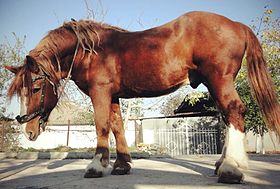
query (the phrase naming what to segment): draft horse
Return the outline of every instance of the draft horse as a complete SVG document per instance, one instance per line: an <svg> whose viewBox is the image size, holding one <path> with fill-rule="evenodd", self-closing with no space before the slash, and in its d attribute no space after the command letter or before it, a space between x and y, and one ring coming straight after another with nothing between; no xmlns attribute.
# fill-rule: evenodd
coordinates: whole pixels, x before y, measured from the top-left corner
<svg viewBox="0 0 280 189"><path fill-rule="evenodd" d="M72 79L83 92L90 97L94 108L97 138L97 145L95 157L86 169L85 177L102 177L111 170L111 174L129 174L131 158L128 150L120 111L119 98L152 97L167 94L177 89L184 84L189 84L194 88L203 83L207 88L223 114L228 127L225 146L222 157L217 161L216 166L219 182L232 183L239 183L244 178L240 168L246 168L248 164L243 142L244 136L244 118L245 108L234 86L234 80L240 68L243 57L246 53L248 76L257 101L264 116L267 125L279 135L280 131L279 104L264 60L261 46L253 32L246 26L240 23L232 21L222 16L204 12L189 12L164 25L143 31L130 32L123 29L105 24L87 20L77 21L73 20L56 29L50 31L26 57L24 64L18 67L5 66L16 75L8 91L8 96L19 95L23 104L21 114L17 118L18 122L25 126L25 132L29 139L34 141L45 127L50 113L58 102L62 79ZM108 137L111 130L115 134L117 157L112 169L110 169L108 143Z"/></svg>

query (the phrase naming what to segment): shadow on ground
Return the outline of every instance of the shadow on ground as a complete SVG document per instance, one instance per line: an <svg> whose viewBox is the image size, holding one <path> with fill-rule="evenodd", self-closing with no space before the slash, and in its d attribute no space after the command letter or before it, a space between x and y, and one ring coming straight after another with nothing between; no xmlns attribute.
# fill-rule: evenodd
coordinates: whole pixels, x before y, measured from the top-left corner
<svg viewBox="0 0 280 189"><path fill-rule="evenodd" d="M277 170L261 169L260 172L256 167L247 173L252 177L256 176L256 179L263 179L265 184L256 183L251 180L247 181L243 184L235 185L228 185L217 183L217 178L213 176L214 169L213 162L196 160L168 159L151 159L147 160L135 160L135 165L130 175L118 176L111 175L101 178L85 179L83 178L84 168L89 162L88 160L60 160L47 162L47 160L36 162L40 160L25 162L12 169L23 168L29 168L32 174L23 174L17 177L10 177L4 181L0 181L0 189L7 189L17 188L22 189L31 189L74 188L91 188L126 189L169 188L224 188L261 188L279 188L280 184L280 181L274 177L270 177L271 174L275 176L279 175L279 169ZM42 167L44 169L43 173L37 173L32 169L37 166ZM251 163L261 162L261 158L255 158ZM278 163L277 157L272 163ZM43 162L44 165L39 164ZM163 166L166 166L166 170Z"/></svg>

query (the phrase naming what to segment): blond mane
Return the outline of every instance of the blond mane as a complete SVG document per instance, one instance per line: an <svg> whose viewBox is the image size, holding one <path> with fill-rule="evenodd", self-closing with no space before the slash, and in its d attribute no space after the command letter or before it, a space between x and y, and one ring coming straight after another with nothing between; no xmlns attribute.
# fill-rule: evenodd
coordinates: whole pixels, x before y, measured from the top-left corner
<svg viewBox="0 0 280 189"><path fill-rule="evenodd" d="M76 48L70 49L74 53L73 60L75 59L77 49L82 48L84 57L86 53L97 55L96 47L100 47L101 40L99 32L103 30L110 30L120 32L127 32L127 30L117 27L102 23L98 23L90 20L85 20L75 21L73 20L69 22L66 22L60 27L50 31L48 33L29 54L36 62L41 70L47 75L49 80L53 85L55 89L59 88L61 78L62 80L61 71L62 66L60 61L61 57L61 44L65 44L65 36L69 35L69 31L73 32L77 39L77 43ZM22 67L21 71L16 76L11 85L8 92L8 96L12 96L19 93L24 86L28 88L32 84L31 81L30 74L25 62ZM32 89L28 89L29 91Z"/></svg>

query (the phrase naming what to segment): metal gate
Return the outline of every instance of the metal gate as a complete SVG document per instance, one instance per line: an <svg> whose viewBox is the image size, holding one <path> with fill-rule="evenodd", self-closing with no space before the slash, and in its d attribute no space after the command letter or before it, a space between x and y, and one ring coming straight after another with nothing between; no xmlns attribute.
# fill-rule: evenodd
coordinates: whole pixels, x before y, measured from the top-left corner
<svg viewBox="0 0 280 189"><path fill-rule="evenodd" d="M220 153L220 148L219 131L217 127L209 128L197 128L189 127L183 124L180 128L162 129L157 129L157 142L161 147L165 148L166 152L171 156L183 155L187 154L216 154Z"/></svg>

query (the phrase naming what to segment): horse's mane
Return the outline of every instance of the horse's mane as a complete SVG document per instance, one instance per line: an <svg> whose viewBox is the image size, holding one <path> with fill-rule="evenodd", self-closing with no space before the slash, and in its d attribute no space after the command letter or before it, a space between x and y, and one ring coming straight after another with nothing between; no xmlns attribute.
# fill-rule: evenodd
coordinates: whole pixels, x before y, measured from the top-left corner
<svg viewBox="0 0 280 189"><path fill-rule="evenodd" d="M35 60L41 70L47 75L49 80L53 85L56 90L59 86L61 78L61 67L60 60L61 56L60 52L61 44L65 44L65 36L69 35L69 31L74 33L77 39L77 44L75 49L72 49L74 55L73 59L75 59L76 52L79 47L83 49L83 56L87 53L91 54L93 53L97 55L96 47L99 47L102 41L100 37L100 32L103 30L110 30L120 32L127 32L127 30L118 27L112 26L108 24L95 22L91 20L83 20L77 21L73 20L68 22L65 22L62 26L48 32L48 33L39 43L34 49L30 51L29 55ZM27 87L28 95L31 95L31 88L32 84L31 73L25 61L20 70L16 75L8 91L8 96L11 97L16 94L20 96L20 92L23 87Z"/></svg>
<svg viewBox="0 0 280 189"><path fill-rule="evenodd" d="M64 23L63 27L72 30L75 34L77 38L78 42L78 44L82 47L83 51L83 54L86 50L87 51L91 53L93 52L96 54L95 48L96 44L98 47L100 44L100 37L98 31L103 30L112 30L120 32L127 32L127 30L114 26L112 26L108 24L95 22L90 20L81 20L78 22L74 20L70 22Z"/></svg>
<svg viewBox="0 0 280 189"><path fill-rule="evenodd" d="M98 32L98 31L103 30L112 30L120 32L124 32L128 31L118 27L112 26L108 24L95 22L90 20L83 20L77 21L73 20L70 22L64 23L63 27L72 30L75 34L77 38L78 42L78 43L83 50L83 56L86 51L90 52L88 53L92 53L98 54L95 50L95 46L99 46L100 44L100 36Z"/></svg>
<svg viewBox="0 0 280 189"><path fill-rule="evenodd" d="M25 63L24 65L20 67L19 71L17 72L15 77L12 82L9 89L8 90L7 96L11 99L11 98L13 95L17 95L19 96L21 95L21 91L23 87L31 86L32 85L31 72L27 69L27 65ZM29 95L29 90L25 92L27 92L28 94L26 95Z"/></svg>

